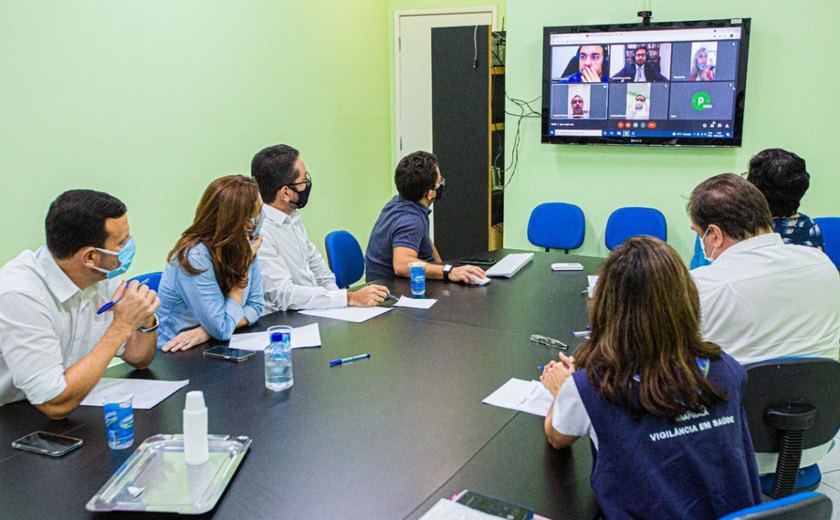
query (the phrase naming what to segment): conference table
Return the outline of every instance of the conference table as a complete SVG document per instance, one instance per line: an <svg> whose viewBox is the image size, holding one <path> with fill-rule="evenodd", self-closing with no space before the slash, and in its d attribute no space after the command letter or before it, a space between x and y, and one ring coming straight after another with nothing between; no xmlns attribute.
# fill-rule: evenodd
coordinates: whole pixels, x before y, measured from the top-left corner
<svg viewBox="0 0 840 520"><path fill-rule="evenodd" d="M139 371L123 364L109 369L105 376L165 380L189 380L189 384L150 410L135 410L135 445L157 433L181 433L185 392L203 390L208 408L210 434L247 435L254 442L215 509L200 516L219 518L419 518L440 499L466 488L518 503L554 520L592 518L598 509L588 481L592 463L590 443L585 439L564 450L552 450L545 440L542 417L482 404L482 400L511 378L538 379L538 366L556 358L557 350L529 341L529 335L536 333L560 339L574 348L578 342L571 333L586 327L586 274L593 272L602 259L538 252L531 263L510 279L495 278L486 287L428 281L426 297L438 299L431 309L397 308L360 324L287 312L270 314L243 332L261 331L272 325L319 324L322 347L293 350L294 387L278 394L265 389L262 355L240 365L202 357L203 345L182 353L159 353L148 369ZM110 450L106 444L102 408L82 406L62 421L51 421L25 401L0 407L0 517L5 518L86 518L106 516L88 512L84 506L134 450ZM83 438L85 446L57 459L11 449L11 441L38 429ZM329 360L369 352L372 358L330 368ZM582 262L584 271L552 272L551 262ZM386 281L393 294L411 295L408 279ZM117 516L160 518L167 514L121 513ZM499 257L514 251L502 250L485 255Z"/></svg>

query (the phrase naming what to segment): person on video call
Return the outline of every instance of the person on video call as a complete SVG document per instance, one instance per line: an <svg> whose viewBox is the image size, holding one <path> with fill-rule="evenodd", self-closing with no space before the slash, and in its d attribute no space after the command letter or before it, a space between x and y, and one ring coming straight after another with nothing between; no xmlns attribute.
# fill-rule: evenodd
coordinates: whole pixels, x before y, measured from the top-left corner
<svg viewBox="0 0 840 520"><path fill-rule="evenodd" d="M635 98L633 107L629 112L628 110L627 118L640 120L641 119L649 119L649 107L647 101L646 96L639 94Z"/></svg>
<svg viewBox="0 0 840 520"><path fill-rule="evenodd" d="M577 72L561 78L561 83L587 83L608 82L607 70L609 70L608 63L608 47L603 45L585 45L580 46L576 54L572 59L567 67L567 71L574 66L575 61L577 61Z"/></svg>
<svg viewBox="0 0 840 520"><path fill-rule="evenodd" d="M583 98L579 95L574 95L572 98L570 103L571 107L571 116L574 118L585 118L584 107L584 102Z"/></svg>
<svg viewBox="0 0 840 520"><path fill-rule="evenodd" d="M659 72L654 64L648 61L648 49L644 46L639 46L635 48L634 57L634 61L625 65L619 72L612 77L612 81L623 82L663 82L669 80Z"/></svg>
<svg viewBox="0 0 840 520"><path fill-rule="evenodd" d="M708 61L708 53L706 48L702 47L695 52L689 77L690 81L710 81L714 80L714 73L712 67L709 66Z"/></svg>

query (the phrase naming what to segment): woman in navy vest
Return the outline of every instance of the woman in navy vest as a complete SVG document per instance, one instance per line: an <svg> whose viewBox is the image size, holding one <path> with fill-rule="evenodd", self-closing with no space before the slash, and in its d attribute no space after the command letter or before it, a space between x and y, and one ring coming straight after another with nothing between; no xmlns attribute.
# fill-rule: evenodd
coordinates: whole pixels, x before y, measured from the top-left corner
<svg viewBox="0 0 840 520"><path fill-rule="evenodd" d="M703 342L699 333L700 306L696 288L675 250L653 237L633 237L614 250L602 267L590 313L591 336L573 358L561 354L559 362L550 362L540 379L556 398L544 423L550 445L561 450L583 436L589 436L596 452L590 481L605 518L715 518L762 502L752 444L741 402L747 372L715 344Z"/></svg>

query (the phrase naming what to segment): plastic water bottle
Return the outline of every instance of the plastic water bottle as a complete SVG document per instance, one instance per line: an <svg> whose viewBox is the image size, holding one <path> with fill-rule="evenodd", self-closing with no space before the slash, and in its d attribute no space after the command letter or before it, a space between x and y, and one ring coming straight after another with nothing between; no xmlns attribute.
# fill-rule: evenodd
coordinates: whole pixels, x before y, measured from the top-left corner
<svg viewBox="0 0 840 520"><path fill-rule="evenodd" d="M270 344L264 349L265 373L265 385L269 390L276 391L281 391L291 387L293 384L293 374L291 350L291 327L285 326L273 326L268 329Z"/></svg>

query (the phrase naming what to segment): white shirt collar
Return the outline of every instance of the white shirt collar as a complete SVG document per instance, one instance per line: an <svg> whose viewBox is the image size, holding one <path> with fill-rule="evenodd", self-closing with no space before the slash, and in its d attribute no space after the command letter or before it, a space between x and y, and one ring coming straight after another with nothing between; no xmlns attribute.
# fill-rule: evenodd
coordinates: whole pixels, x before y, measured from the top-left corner
<svg viewBox="0 0 840 520"><path fill-rule="evenodd" d="M82 290L67 276L67 275L59 266L45 244L36 252L36 256L44 271L45 275L44 280L45 284L49 290L60 302L64 303Z"/></svg>
<svg viewBox="0 0 840 520"><path fill-rule="evenodd" d="M731 252L734 253L751 250L764 247L776 245L783 245L784 243L781 237L778 233L767 233L748 238L740 241L732 245L720 254L718 258L723 257Z"/></svg>
<svg viewBox="0 0 840 520"><path fill-rule="evenodd" d="M295 209L290 215L274 207L267 204L264 204L263 206L267 219L280 225L284 224L288 220L290 223L299 218L299 210Z"/></svg>

